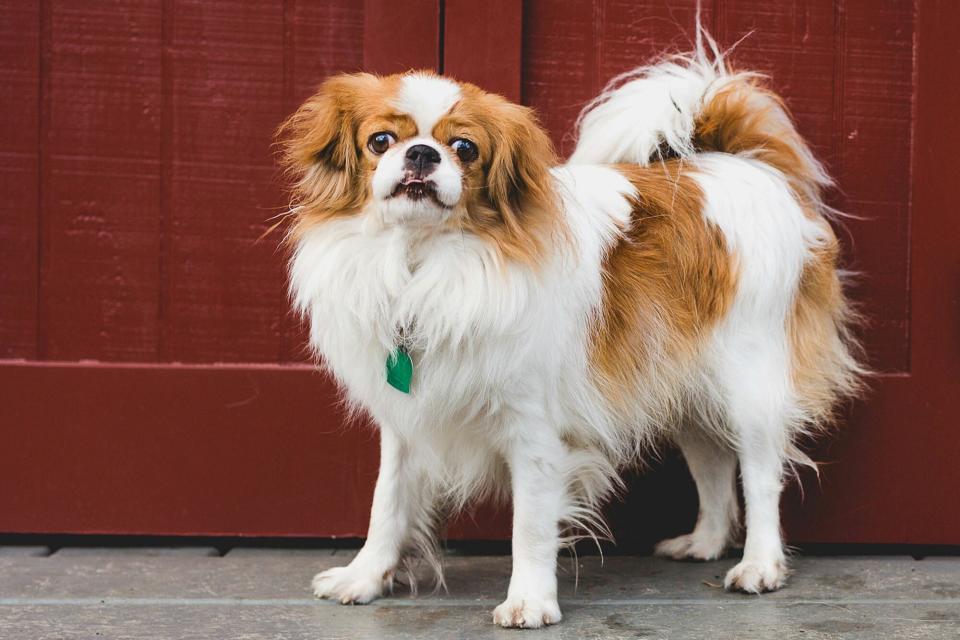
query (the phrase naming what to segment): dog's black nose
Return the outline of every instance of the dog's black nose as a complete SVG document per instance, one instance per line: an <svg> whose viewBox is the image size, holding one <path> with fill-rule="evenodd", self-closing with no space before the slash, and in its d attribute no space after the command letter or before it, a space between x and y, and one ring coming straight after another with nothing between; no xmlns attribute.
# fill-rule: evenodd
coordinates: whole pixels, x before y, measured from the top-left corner
<svg viewBox="0 0 960 640"><path fill-rule="evenodd" d="M422 144L417 144L408 149L405 156L407 169L415 170L420 176L433 170L432 165L440 164L441 160L441 156L438 150L428 145Z"/></svg>

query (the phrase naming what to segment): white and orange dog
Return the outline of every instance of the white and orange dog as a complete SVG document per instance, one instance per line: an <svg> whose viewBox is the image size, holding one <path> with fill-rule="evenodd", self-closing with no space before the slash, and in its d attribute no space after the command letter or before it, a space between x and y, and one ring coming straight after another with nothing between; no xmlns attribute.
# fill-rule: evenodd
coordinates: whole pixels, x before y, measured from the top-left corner
<svg viewBox="0 0 960 640"><path fill-rule="evenodd" d="M286 162L295 177L290 275L295 307L309 319L312 347L343 388L351 405L370 414L380 427L381 459L367 541L350 565L319 573L312 582L317 597L364 604L385 593L402 562L424 558L440 572L435 536L444 516L481 494L510 494L513 506L513 567L507 598L492 613L496 625L538 627L560 621L556 574L557 550L578 531L603 531L599 506L618 486L618 469L634 462L660 440L678 444L696 481L701 508L693 533L659 543L657 552L674 558L715 559L731 544L741 526L735 480L739 463L746 509L744 558L726 574L725 587L751 593L779 589L787 574L778 510L783 479L793 465L810 461L797 447L797 437L827 425L838 400L855 392L861 371L849 333L852 316L837 273L838 244L820 193L831 181L796 130L784 105L754 74L732 72L707 35L693 54L666 59L616 79L581 115L577 148L566 164L558 164L550 142L530 110L468 84L420 71L385 77L361 74L332 77L281 127Z"/></svg>

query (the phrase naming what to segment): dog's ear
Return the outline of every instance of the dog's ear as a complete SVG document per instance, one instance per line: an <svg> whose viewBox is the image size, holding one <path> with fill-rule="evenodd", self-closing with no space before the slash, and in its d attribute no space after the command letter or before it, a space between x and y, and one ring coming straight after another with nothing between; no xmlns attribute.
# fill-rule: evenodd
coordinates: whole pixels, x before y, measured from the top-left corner
<svg viewBox="0 0 960 640"><path fill-rule="evenodd" d="M532 109L511 103L495 95L498 103L493 111L497 116L489 129L493 134L493 151L487 171L487 197L492 207L498 212L511 235L518 238L529 238L534 231L529 226L539 220L553 215L557 206L550 169L557 163L552 143L544 130L540 126Z"/></svg>
<svg viewBox="0 0 960 640"><path fill-rule="evenodd" d="M367 96L377 89L380 80L371 74L361 73L334 76L326 80L316 93L279 127L277 136L282 146L282 163L294 180L298 204L317 211L346 211L363 203L363 187L360 174L361 153L356 144L358 110Z"/></svg>
<svg viewBox="0 0 960 640"><path fill-rule="evenodd" d="M550 169L555 163L555 155L551 141L539 124L532 109L504 101L497 108L497 122L493 123L495 132L494 147L488 171L488 196L491 203L507 221L520 221L525 213L546 206L553 206L553 193Z"/></svg>

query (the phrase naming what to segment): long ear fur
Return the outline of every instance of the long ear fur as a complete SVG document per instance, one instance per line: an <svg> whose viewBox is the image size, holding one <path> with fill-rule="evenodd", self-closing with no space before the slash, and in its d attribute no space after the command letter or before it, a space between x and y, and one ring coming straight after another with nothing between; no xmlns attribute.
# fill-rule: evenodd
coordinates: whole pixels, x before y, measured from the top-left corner
<svg viewBox="0 0 960 640"><path fill-rule="evenodd" d="M277 134L283 148L282 163L288 173L294 180L295 205L312 217L323 217L357 208L363 203L364 187L360 182L360 152L355 143L357 123L354 118L362 97L377 89L379 79L371 74L361 73L334 76L326 80L315 95L310 98L279 127Z"/></svg>
<svg viewBox="0 0 960 640"><path fill-rule="evenodd" d="M533 110L511 103L492 95L499 103L494 111L497 119L489 129L494 133L493 152L487 171L487 196L491 206L501 215L511 245L527 246L527 257L537 258L543 248L542 232L558 218L558 208L550 168L556 164L556 157L551 141L539 124Z"/></svg>

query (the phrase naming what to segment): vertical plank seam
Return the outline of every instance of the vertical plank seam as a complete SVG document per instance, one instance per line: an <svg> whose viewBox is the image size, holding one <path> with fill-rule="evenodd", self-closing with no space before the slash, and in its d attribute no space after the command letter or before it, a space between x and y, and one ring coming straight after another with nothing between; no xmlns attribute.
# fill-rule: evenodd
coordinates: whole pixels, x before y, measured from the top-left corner
<svg viewBox="0 0 960 640"><path fill-rule="evenodd" d="M529 106L526 89L525 77L527 53L525 31L527 20L529 2L521 2L520 13L520 31L518 80L519 84L517 96L520 103ZM542 117L543 113L538 113L538 116Z"/></svg>
<svg viewBox="0 0 960 640"><path fill-rule="evenodd" d="M295 92L294 88L295 80L295 55L293 31L293 24L295 20L295 0L284 0L282 20L283 24L282 61L282 118L294 109ZM292 361L289 357L291 343L293 339L290 329L290 317L291 311L286 295L283 295L278 310L279 316L278 320L279 332L277 363L286 363ZM286 278L286 269L284 268L282 277Z"/></svg>
<svg viewBox="0 0 960 640"><path fill-rule="evenodd" d="M518 41L516 45L517 64L516 75L516 99L522 104L524 104L524 97L523 92L524 82L524 19L525 7L527 3L521 2L517 15L518 23Z"/></svg>
<svg viewBox="0 0 960 640"><path fill-rule="evenodd" d="M158 315L157 356L158 361L164 362L169 359L170 316L169 311L169 254L171 239L172 217L169 212L172 196L172 101L173 97L171 55L172 42L173 0L161 0L160 31L160 125L159 205L158 288L157 311Z"/></svg>
<svg viewBox="0 0 960 640"><path fill-rule="evenodd" d="M37 137L37 207L36 220L37 228L36 251L36 294L35 357L39 360L45 360L47 353L47 314L44 291L45 271L45 196L46 174L49 170L49 162L46 156L46 134L49 128L50 116L50 92L47 85L50 79L52 36L49 0L38 0L38 105L39 111Z"/></svg>
<svg viewBox="0 0 960 640"><path fill-rule="evenodd" d="M843 158L845 145L844 126L846 58L846 13L845 0L834 0L834 53L833 80L833 106L834 112L833 122L832 147L831 152L834 164L832 171L837 184L841 184L844 166ZM841 224L840 229L846 237L848 246L853 247L855 243L851 232L847 226ZM842 186L839 191L840 199L844 198Z"/></svg>
<svg viewBox="0 0 960 640"><path fill-rule="evenodd" d="M844 0L834 0L833 11L833 24L834 34L833 41L834 55L832 84L833 122L831 140L831 153L833 165L831 169L834 178L839 186L842 180L844 143L843 136L844 83L846 59L845 14ZM844 234L849 246L853 246L851 231L844 225L840 225L837 232ZM839 199L843 199L843 190L839 187Z"/></svg>
<svg viewBox="0 0 960 640"><path fill-rule="evenodd" d="M842 159L844 142L843 137L844 84L845 80L846 50L845 0L834 0L834 46L833 93L834 120L832 153L835 165L834 172L837 177L841 176L843 164Z"/></svg>
<svg viewBox="0 0 960 640"><path fill-rule="evenodd" d="M446 18L446 8L445 4L446 0L438 0L438 19L437 60L437 71L442 75L445 71L445 52Z"/></svg>
<svg viewBox="0 0 960 640"><path fill-rule="evenodd" d="M368 46L370 39L369 35L370 5L372 0L363 0L362 5L362 29L360 41L361 53L361 66L364 71L370 71L370 67L368 53Z"/></svg>
<svg viewBox="0 0 960 640"><path fill-rule="evenodd" d="M918 118L919 64L918 47L920 16L920 0L914 0L913 7L912 42L911 97L910 113L911 123L909 130L909 158L907 166L908 175L907 186L906 233L906 244L905 287L906 295L905 306L905 337L907 346L906 361L906 373L912 373L913 354L912 343L913 334L912 327L913 293L911 284L912 280L912 262L914 203L914 167L916 159L916 134Z"/></svg>
<svg viewBox="0 0 960 640"><path fill-rule="evenodd" d="M594 76L591 94L596 95L605 85L606 79L602 77L603 57L603 32L605 12L605 0L594 0L593 5L593 17L592 34L594 43L593 52L593 60Z"/></svg>

